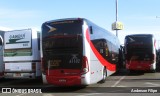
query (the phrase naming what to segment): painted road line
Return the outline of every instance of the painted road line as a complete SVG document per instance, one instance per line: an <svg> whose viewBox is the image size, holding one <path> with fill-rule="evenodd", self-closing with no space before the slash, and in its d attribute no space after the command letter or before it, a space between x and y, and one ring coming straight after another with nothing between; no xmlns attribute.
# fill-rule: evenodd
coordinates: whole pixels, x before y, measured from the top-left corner
<svg viewBox="0 0 160 96"><path fill-rule="evenodd" d="M127 76L123 76L116 82L115 83L115 84L110 87L115 87Z"/></svg>
<svg viewBox="0 0 160 96"><path fill-rule="evenodd" d="M121 85L119 86L115 86L118 87L128 87L126 86Z"/></svg>
<svg viewBox="0 0 160 96"><path fill-rule="evenodd" d="M160 87L160 84L153 83L149 82L144 83L146 84L154 87Z"/></svg>
<svg viewBox="0 0 160 96"><path fill-rule="evenodd" d="M75 96L89 96L96 95L96 96L104 93L89 93L89 94L77 95Z"/></svg>

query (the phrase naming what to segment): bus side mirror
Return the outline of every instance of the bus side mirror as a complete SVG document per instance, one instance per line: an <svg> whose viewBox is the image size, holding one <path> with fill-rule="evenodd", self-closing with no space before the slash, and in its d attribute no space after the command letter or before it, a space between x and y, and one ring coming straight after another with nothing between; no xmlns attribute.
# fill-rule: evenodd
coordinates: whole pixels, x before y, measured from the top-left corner
<svg viewBox="0 0 160 96"><path fill-rule="evenodd" d="M92 26L89 27L90 33L91 34L93 34Z"/></svg>
<svg viewBox="0 0 160 96"><path fill-rule="evenodd" d="M1 36L0 37L0 45L3 45L3 40Z"/></svg>

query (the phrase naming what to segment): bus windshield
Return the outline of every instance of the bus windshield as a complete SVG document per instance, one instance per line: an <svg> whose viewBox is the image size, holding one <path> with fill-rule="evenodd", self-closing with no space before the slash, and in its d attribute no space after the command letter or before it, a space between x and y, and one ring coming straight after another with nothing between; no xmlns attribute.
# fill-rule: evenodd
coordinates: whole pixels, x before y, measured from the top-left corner
<svg viewBox="0 0 160 96"><path fill-rule="evenodd" d="M43 58L44 68L55 69L63 68L64 69L80 69L82 65L81 66L82 60L82 52L83 48L82 39L82 21L80 20L64 20L66 21L62 21L45 23L42 26L42 42Z"/></svg>
<svg viewBox="0 0 160 96"><path fill-rule="evenodd" d="M131 36L127 36L126 39L126 48L127 54L126 59L129 60L152 60L153 58L153 43L152 36L148 35L140 35L134 36L135 35Z"/></svg>
<svg viewBox="0 0 160 96"><path fill-rule="evenodd" d="M139 35L141 36L129 36L125 39L127 39L127 43L136 45L140 45L147 46L148 44L148 47L151 43L152 45L152 38L149 36L143 36Z"/></svg>
<svg viewBox="0 0 160 96"><path fill-rule="evenodd" d="M77 35L77 34L81 35L82 33L82 21L80 20L68 20L64 21L61 21L46 23L42 26L42 32L43 30L42 35L44 37L50 36L63 35Z"/></svg>
<svg viewBox="0 0 160 96"><path fill-rule="evenodd" d="M153 55L151 51L149 50L151 49L132 49L132 50L128 52L128 54L126 58L128 60L137 60L148 61L153 60L153 56L151 55Z"/></svg>

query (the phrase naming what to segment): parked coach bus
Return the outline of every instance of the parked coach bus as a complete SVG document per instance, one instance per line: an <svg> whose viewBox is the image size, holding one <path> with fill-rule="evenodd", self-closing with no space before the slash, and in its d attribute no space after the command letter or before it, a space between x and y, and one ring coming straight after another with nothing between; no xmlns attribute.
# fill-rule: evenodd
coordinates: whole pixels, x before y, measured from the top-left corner
<svg viewBox="0 0 160 96"><path fill-rule="evenodd" d="M126 64L126 68L131 71L137 70L138 72L138 70L147 71L151 71L155 72L156 70L156 42L154 37L152 36L154 35L148 34L136 34L134 35L129 35L125 37L125 50Z"/></svg>
<svg viewBox="0 0 160 96"><path fill-rule="evenodd" d="M43 23L42 28L42 47L41 45L42 51L41 49L42 65L43 70L42 72L43 82L45 83L52 84L56 86L70 86L83 85L87 85L99 82L99 81L104 82L105 82L107 76L108 76L116 72L117 68L119 51L120 45L117 37L105 30L92 23L86 19L78 18L72 18L68 19L61 19L50 21Z"/></svg>
<svg viewBox="0 0 160 96"><path fill-rule="evenodd" d="M22 29L24 30L20 30L6 31L4 35L5 38L4 43L4 62L5 66L4 77L7 78L21 78L26 79L24 78L29 78L33 79L37 77L40 77L42 73L41 74L40 53L40 34L38 31L31 29Z"/></svg>
<svg viewBox="0 0 160 96"><path fill-rule="evenodd" d="M4 70L3 57L4 43L3 45L4 39L3 40L4 36L4 31L0 31L0 78L3 78L4 76Z"/></svg>

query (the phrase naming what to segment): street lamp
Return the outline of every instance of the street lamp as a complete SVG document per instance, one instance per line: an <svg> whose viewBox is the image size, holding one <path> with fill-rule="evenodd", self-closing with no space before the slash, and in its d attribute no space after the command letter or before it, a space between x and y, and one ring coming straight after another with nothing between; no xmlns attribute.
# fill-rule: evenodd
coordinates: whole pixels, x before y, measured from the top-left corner
<svg viewBox="0 0 160 96"><path fill-rule="evenodd" d="M160 40L156 40L158 45L158 49L160 49ZM159 19L160 17L160 16L156 16L156 19Z"/></svg>
<svg viewBox="0 0 160 96"><path fill-rule="evenodd" d="M118 38L118 30L122 30L123 28L123 24L122 23L118 21L118 0L116 0L116 20L112 25L112 30L116 30L116 35Z"/></svg>
<svg viewBox="0 0 160 96"><path fill-rule="evenodd" d="M116 23L118 20L118 0L116 0ZM116 35L118 38L118 30L116 30Z"/></svg>

